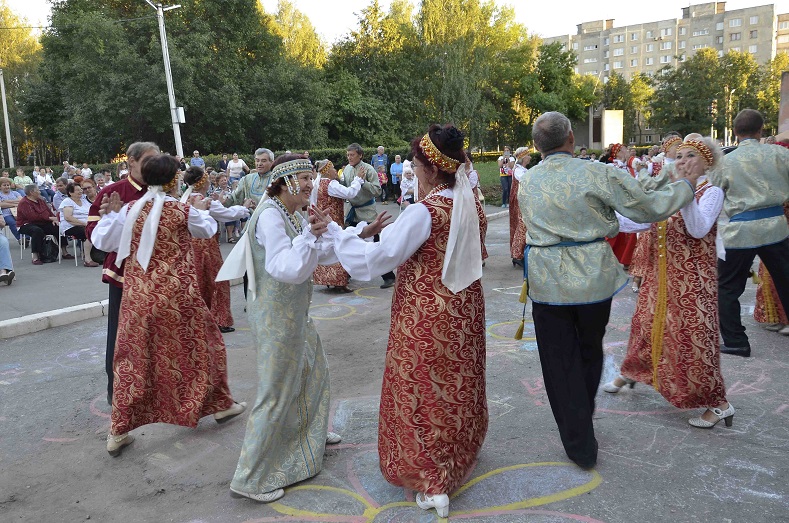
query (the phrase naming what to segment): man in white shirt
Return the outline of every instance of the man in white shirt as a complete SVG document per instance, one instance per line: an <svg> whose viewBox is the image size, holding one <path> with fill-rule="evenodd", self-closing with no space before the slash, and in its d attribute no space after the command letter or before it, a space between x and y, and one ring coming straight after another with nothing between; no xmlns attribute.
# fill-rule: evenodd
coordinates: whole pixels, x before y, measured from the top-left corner
<svg viewBox="0 0 789 523"><path fill-rule="evenodd" d="M91 168L89 167L87 163L83 163L82 167L81 172L82 177L88 179L92 178L93 173Z"/></svg>

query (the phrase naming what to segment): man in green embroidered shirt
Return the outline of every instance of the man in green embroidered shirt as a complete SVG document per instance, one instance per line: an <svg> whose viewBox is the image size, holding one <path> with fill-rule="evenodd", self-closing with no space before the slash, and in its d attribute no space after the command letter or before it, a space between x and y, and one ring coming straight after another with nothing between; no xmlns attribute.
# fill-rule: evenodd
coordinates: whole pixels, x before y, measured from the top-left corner
<svg viewBox="0 0 789 523"><path fill-rule="evenodd" d="M770 274L784 309L789 311L789 226L783 212L783 204L789 200L789 150L781 146L760 143L764 120L758 111L744 108L735 118L733 126L740 145L723 159L722 169L710 173L709 182L725 191L724 211L729 217L729 222L721 225L719 232L725 247L725 260L718 260L718 276L720 327L724 345L720 352L746 357L750 357L750 346L741 318L739 298L744 291L754 258L758 254Z"/></svg>
<svg viewBox="0 0 789 523"><path fill-rule="evenodd" d="M536 146L543 156L543 161L528 171L521 180L518 197L527 232L525 270L532 302L532 314L545 387L566 453L579 466L586 469L594 467L597 459L597 447L592 420L603 363L603 339L609 318L613 295L627 284L627 278L605 238L615 236L619 229L616 211L636 222L647 223L665 219L693 199L696 179L686 178L654 190L644 189L641 183L624 171L607 165L573 158L574 138L569 119L557 112L548 112L539 117L534 124L533 137Z"/></svg>

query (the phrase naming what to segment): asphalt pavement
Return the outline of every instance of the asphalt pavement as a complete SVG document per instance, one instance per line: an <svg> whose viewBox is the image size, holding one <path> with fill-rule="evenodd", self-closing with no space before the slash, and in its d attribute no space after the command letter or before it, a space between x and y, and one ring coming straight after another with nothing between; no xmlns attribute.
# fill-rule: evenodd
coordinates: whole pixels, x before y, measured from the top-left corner
<svg viewBox="0 0 789 523"><path fill-rule="evenodd" d="M221 427L207 417L194 429L157 424L133 430L137 440L116 459L104 450L110 411L105 399L104 349L107 319L100 316L0 341L0 521L61 522L79 521L212 523L227 522L436 522L435 511L424 512L414 506L412 493L388 485L379 472L376 447L377 411L390 314L391 289L380 289L381 279L370 282L351 281L352 294L338 295L316 286L311 309L330 364L332 399L330 429L343 435L343 443L327 448L321 474L289 489L279 502L267 505L229 498L228 490L244 436L246 415ZM671 406L654 390L642 384L614 395L599 391L595 423L601 454L595 471L584 471L567 462L544 390L532 324L527 322L523 340L512 339L523 309L517 301L523 274L509 259L507 219L491 219L486 243L490 255L484 271L487 335L487 375L490 427L477 462L464 487L452 496L449 520L476 522L722 522L789 522L789 338L760 329L750 317L756 288L750 283L743 298L744 318L753 349L753 358L722 356L722 369L730 402L737 408L732 428L692 429L686 421L701 410L682 411ZM105 298L106 288L98 281L99 270L64 265L27 268L11 288L0 288L0 300L28 314ZM230 389L238 401L254 402L257 381L255 357L240 285L231 289L237 331L226 335ZM605 344L604 382L614 378L625 353L636 295L627 289L615 297Z"/></svg>

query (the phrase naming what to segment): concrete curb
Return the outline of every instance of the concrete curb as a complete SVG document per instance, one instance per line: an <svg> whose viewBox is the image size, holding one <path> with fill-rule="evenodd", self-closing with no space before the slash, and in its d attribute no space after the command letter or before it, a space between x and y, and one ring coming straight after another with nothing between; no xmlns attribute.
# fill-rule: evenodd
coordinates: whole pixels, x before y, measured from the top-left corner
<svg viewBox="0 0 789 523"><path fill-rule="evenodd" d="M0 321L0 339L5 339L15 337L69 324L79 321L106 316L108 304L108 299L103 301L73 306L31 315L26 317ZM242 284L244 280L240 278L231 281L231 286Z"/></svg>
<svg viewBox="0 0 789 523"><path fill-rule="evenodd" d="M489 221L501 218L507 216L508 218L509 214L509 212L507 209L506 211L502 211L494 213L487 215L487 217L488 221Z"/></svg>

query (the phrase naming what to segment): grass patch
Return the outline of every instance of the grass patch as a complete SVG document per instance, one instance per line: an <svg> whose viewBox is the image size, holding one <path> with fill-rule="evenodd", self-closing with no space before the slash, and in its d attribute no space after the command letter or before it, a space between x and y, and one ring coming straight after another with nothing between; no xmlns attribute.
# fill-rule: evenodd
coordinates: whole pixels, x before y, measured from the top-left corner
<svg viewBox="0 0 789 523"><path fill-rule="evenodd" d="M474 167L477 171L480 177L480 183L485 200L486 205L501 205L502 191L499 176L499 168L497 162L485 162L476 164L475 162Z"/></svg>

